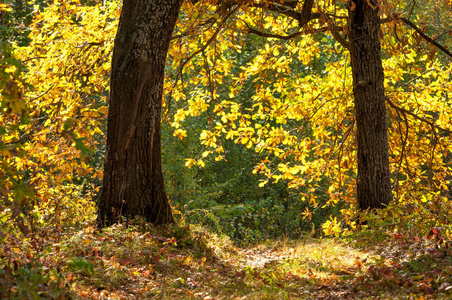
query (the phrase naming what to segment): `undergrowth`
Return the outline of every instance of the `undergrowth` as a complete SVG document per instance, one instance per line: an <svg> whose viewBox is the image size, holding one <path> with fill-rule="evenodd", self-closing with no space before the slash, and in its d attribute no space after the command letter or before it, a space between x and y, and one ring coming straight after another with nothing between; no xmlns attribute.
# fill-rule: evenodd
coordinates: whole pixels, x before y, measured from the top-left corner
<svg viewBox="0 0 452 300"><path fill-rule="evenodd" d="M369 217L367 225L343 238L314 238L308 235L303 239L290 239L268 240L244 247L237 246L228 236L218 235L199 226L174 225L163 227L156 227L138 219L126 224L118 224L102 230L95 229L93 222L77 226L43 226L30 237L9 235L2 241L0 253L0 299L235 299L423 299L446 299L452 297L452 254L443 235L444 229L439 227L433 228L423 236L393 230L390 226L376 227L378 217Z"/></svg>

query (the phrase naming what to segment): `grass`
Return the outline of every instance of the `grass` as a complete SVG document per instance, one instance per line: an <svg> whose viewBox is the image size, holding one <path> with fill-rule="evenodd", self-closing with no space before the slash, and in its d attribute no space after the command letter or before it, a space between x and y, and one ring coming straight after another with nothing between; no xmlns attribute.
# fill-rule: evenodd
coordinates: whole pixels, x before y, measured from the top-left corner
<svg viewBox="0 0 452 300"><path fill-rule="evenodd" d="M76 230L72 228L63 229L47 228L32 238L16 239L11 237L2 243L0 253L0 299L7 299L447 299L452 297L452 257L448 248L439 246L428 239L412 241L391 237L368 239L357 238L348 240L333 238L269 241L249 247L237 247L226 237L221 237L199 227L176 227L157 228L144 223L131 226L115 225L100 232L91 226Z"/></svg>

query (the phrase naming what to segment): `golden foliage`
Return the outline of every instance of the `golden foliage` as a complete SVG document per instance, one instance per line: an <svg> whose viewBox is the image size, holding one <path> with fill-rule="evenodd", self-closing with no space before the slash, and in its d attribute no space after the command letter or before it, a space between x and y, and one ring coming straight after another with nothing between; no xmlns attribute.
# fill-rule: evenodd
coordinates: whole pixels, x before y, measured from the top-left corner
<svg viewBox="0 0 452 300"><path fill-rule="evenodd" d="M15 49L15 56L24 63L26 69L23 78L31 88L22 87L24 103L16 100L11 108L17 113L20 109L28 108L30 122L4 138L4 142L8 143L20 139L24 155L15 155L3 156L14 169L22 181L26 181L36 194L32 203L27 203L27 210L39 217L45 215L57 222L66 221L73 224L93 216L94 208L93 195L98 192L98 187L94 187L93 180L102 179L102 171L94 169L92 160L99 159L100 146L103 138L103 121L107 113L106 99L110 69L110 60L119 9L119 2L109 2L104 5L85 6L78 1L54 1L54 3L35 15L30 34L31 43L27 46ZM60 208L68 208L60 213Z"/></svg>
<svg viewBox="0 0 452 300"><path fill-rule="evenodd" d="M291 187L299 190L301 199L309 202L313 210L320 206L348 203L353 210L355 197L356 163L355 128L351 73L347 49L336 43L328 32L316 35L304 35L288 40L244 35L250 27L281 36L287 36L297 31L297 22L281 14L244 4L224 25L219 20L215 8L199 4L195 9L186 7L183 11L175 41L169 55L173 69L181 68L175 83L166 82L165 86L172 101L187 101L188 105L178 109L171 122L175 128L184 128L185 118L209 114L209 121L199 140L205 147L201 157L187 160L186 166L204 165L208 156L214 154L216 160L228 158L221 150L226 139L253 149L265 158L253 170L264 178L259 186L283 180ZM417 43L416 36L401 28L397 33L407 39L402 45L393 33L394 25L390 23L382 29L386 94L390 100L421 118L415 118L388 105L388 113L391 168L396 203L410 202L414 194L424 196L447 191L450 186L451 135L422 121L424 119L450 131L452 122L451 81L451 64L433 54L408 47ZM314 9L338 16L347 16L344 6L329 1L320 1ZM382 5L382 18L406 9L404 1ZM305 29L306 33L320 31L325 20L313 20ZM329 195L328 203L318 203L314 191L326 188ZM344 217L351 224L353 217L349 210L343 210ZM347 27L339 17L335 26ZM337 222L330 223L325 228L337 228ZM208 44L219 29L214 45ZM200 26L209 20L209 26ZM310 211L302 213L310 217ZM179 82L179 76L185 80Z"/></svg>
<svg viewBox="0 0 452 300"><path fill-rule="evenodd" d="M254 172L262 177L261 186L282 180L300 193L300 198L310 204L311 209L302 213L309 218L313 210L329 205L346 204L353 210L355 200L356 158L354 109L352 95L352 81L347 49L333 39L331 28L336 27L347 33L345 1L317 1L313 9L334 17L334 21L325 17L313 20L301 30L296 20L268 9L269 3L257 8L248 1L238 1L236 6L217 6L217 1L185 1L167 59L168 69L165 85L165 106L168 111L173 103L179 103L169 121L175 129L174 135L181 139L191 134L185 126L188 117L208 116L209 121L199 137L204 149L198 157L187 158L186 166L203 165L213 156L216 161L227 159L224 142L231 140L259 153L263 158L255 167ZM63 203L93 203L88 201L97 191L91 181L102 179L101 164L90 163L101 155L102 125L107 113L106 101L112 47L121 4L115 1L86 6L77 1L57 0L35 16L30 36L31 45L15 49L15 55L26 65L25 84L19 82L3 87L2 102L7 96L16 99L8 104L13 114L2 115L1 124L13 124L17 127L2 136L4 145L20 139L24 155L17 155L10 149L2 148L2 159L16 171L18 181L26 181L36 194L36 210L49 204L54 208ZM433 52L422 53L409 46L419 44L417 37L405 29L397 27L397 35L393 34L395 21L382 28L386 94L392 102L421 118L416 118L388 106L391 169L396 201L401 202L423 195L431 195L448 189L451 172L450 167L451 151L450 134L441 132L421 120L426 119L438 126L451 130L451 65ZM392 16L407 7L400 1L382 5L382 17ZM291 39L264 38L249 34L251 29L283 36L296 35ZM326 190L330 199L325 203L319 203L314 193L320 190ZM28 111L31 118L29 124L19 124L16 115ZM344 218L351 222L354 213L344 209ZM12 75L16 69L11 65L5 72ZM74 181L86 182L82 189ZM398 35L404 38L403 44L398 41Z"/></svg>

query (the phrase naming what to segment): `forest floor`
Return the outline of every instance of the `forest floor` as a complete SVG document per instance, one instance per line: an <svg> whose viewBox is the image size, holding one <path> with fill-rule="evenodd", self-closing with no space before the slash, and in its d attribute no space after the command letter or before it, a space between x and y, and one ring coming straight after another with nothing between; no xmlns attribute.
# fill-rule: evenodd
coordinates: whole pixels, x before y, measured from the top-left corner
<svg viewBox="0 0 452 300"><path fill-rule="evenodd" d="M130 227L119 225L100 232L91 227L80 230L51 228L42 231L33 238L19 240L12 237L0 248L0 299L452 299L452 251L443 243L438 243L438 233L424 238L403 237L399 234L385 234L381 240L374 234L356 236L348 240L333 238L269 241L254 246L237 247L229 239L212 234L203 229L174 227L159 229L144 224Z"/></svg>

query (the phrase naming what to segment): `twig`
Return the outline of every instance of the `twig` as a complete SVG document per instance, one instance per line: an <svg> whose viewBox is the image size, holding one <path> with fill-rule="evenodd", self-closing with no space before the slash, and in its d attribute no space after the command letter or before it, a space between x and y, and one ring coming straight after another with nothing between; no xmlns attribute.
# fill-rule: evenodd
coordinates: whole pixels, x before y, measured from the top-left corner
<svg viewBox="0 0 452 300"><path fill-rule="evenodd" d="M441 50L448 56L451 58L452 58L452 52L442 45L437 42L431 38L426 34L418 27L412 22L411 21L403 17L399 19L406 24L412 28L422 37L427 41L435 46Z"/></svg>
<svg viewBox="0 0 452 300"><path fill-rule="evenodd" d="M166 117L168 116L170 107L171 107L172 92L178 83L182 76L182 71L185 65L194 57L200 53L204 52L210 44L214 41L221 30L224 26L227 20L237 11L240 6L236 6L235 8L230 11L227 15L222 18L218 27L214 33L208 41L199 49L193 53L181 63L178 69L175 81L172 87L168 97L167 106L168 108L166 113Z"/></svg>
<svg viewBox="0 0 452 300"><path fill-rule="evenodd" d="M162 279L162 286L161 290L160 299L162 300L164 299L164 295L165 291L166 283L167 272L168 266L167 266L162 263L162 266L164 271Z"/></svg>
<svg viewBox="0 0 452 300"><path fill-rule="evenodd" d="M402 148L400 156L399 166L398 166L396 174L395 179L396 180L394 186L398 188L399 181L399 175L402 165L405 151L406 143L408 139L409 129L408 120L405 112L401 111L400 111L396 109L396 112L398 115L400 119L402 113L405 123L406 129L405 133L405 137L403 139ZM400 123L399 124L399 131L401 135L402 133L402 129ZM397 188L396 192L399 193L398 189Z"/></svg>
<svg viewBox="0 0 452 300"><path fill-rule="evenodd" d="M403 108L398 106L394 103L387 97L386 96L386 100L390 105L392 107L395 109L405 113L413 117L418 120L419 120L428 124L433 128L443 131L452 135L452 131L448 129L440 127L433 122L428 120L413 113Z"/></svg>
<svg viewBox="0 0 452 300"><path fill-rule="evenodd" d="M34 101L44 96L54 88L56 84L54 84L50 86L44 93L39 96L33 98L29 98L30 101Z"/></svg>

